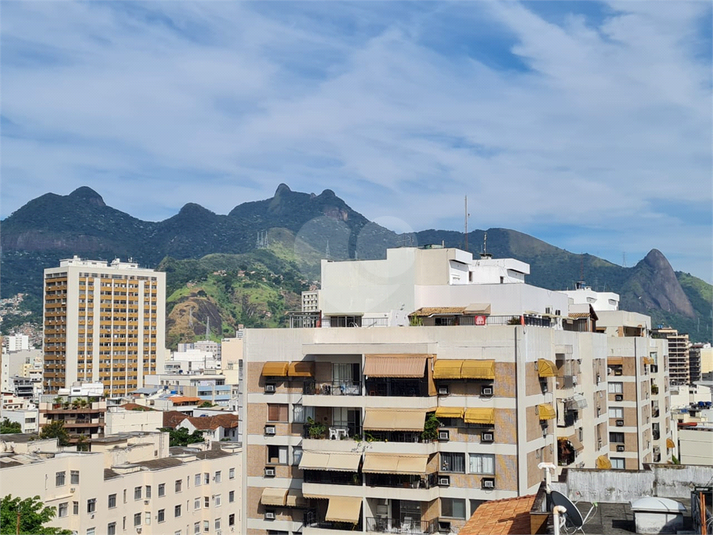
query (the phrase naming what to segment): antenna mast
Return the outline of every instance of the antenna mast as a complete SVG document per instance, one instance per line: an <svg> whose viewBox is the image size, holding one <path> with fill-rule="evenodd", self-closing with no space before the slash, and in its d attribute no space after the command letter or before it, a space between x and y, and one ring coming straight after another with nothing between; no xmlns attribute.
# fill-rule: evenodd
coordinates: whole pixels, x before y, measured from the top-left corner
<svg viewBox="0 0 713 535"><path fill-rule="evenodd" d="M468 215L469 217L468 210L468 203L467 194L465 197L465 233L464 232L465 240L465 251L468 252Z"/></svg>

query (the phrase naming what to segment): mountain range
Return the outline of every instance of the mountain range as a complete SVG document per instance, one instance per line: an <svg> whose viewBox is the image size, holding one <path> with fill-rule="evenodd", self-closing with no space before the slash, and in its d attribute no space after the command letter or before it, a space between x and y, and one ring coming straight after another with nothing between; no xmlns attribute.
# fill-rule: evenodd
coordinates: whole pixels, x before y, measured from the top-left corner
<svg viewBox="0 0 713 535"><path fill-rule="evenodd" d="M1 222L0 243L2 247L0 298L25 293L29 308L41 317L42 269L58 265L60 259L75 255L96 259L131 258L140 265L167 270L170 292L184 290L191 278L190 269L226 270L240 265L250 272L262 273L260 282L275 285L269 290L273 313L284 313L284 306L275 307L276 298L292 300L300 288L319 278L319 258L342 259L355 258L364 259L383 258L388 247L442 244L448 247L465 247L466 239L462 232L430 229L408 234L399 234L372 222L349 206L330 189L318 195L293 191L282 183L270 199L239 204L226 215L216 214L195 203L186 204L175 216L160 222L143 221L107 205L99 194L84 186L65 196L49 193L32 200ZM663 254L655 248L633 267L625 268L589 254L574 254L512 229L492 228L467 233L471 252L479 253L486 234L488 251L495 257L513 257L532 265L528 283L554 290L572 288L577 280L585 280L596 290L614 291L621 295L620 308L650 314L653 325L669 325L689 334L694 341L711 341L713 286L684 272L675 272ZM278 290L286 272L291 286L288 292ZM168 299L169 314L180 301ZM233 310L234 320L245 319ZM209 256L210 262L195 262Z"/></svg>

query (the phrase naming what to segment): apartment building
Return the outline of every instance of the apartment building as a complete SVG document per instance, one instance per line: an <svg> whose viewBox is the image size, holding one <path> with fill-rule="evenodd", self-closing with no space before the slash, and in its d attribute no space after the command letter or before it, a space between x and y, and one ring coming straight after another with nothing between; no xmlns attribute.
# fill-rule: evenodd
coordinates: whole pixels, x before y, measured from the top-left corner
<svg viewBox="0 0 713 535"><path fill-rule="evenodd" d="M670 371L670 377L671 385L686 385L692 383L689 349L690 344L688 334L684 333L680 333L675 329L662 327L653 330L652 335L655 338L659 338L668 340L668 352ZM694 368L694 373L700 374L700 362L696 370Z"/></svg>
<svg viewBox="0 0 713 535"><path fill-rule="evenodd" d="M73 441L77 441L80 436L86 439L95 439L104 436L105 418L107 410L106 402L102 397L84 396L79 395L60 396L42 395L39 405L39 428L41 429L47 425L57 421L61 422Z"/></svg>
<svg viewBox="0 0 713 535"><path fill-rule="evenodd" d="M56 508L57 515L49 524L84 535L151 534L195 535L208 533L216 535L238 532L241 519L241 476L240 449L234 444L221 444L210 449L186 448L168 448L168 433L133 433L100 439L92 442L92 452L61 451L54 440L31 440L29 435L3 435L5 451L0 454L0 474L5 482L12 482L12 495L23 498L39 496L43 503Z"/></svg>
<svg viewBox="0 0 713 535"><path fill-rule="evenodd" d="M82 260L76 256L72 259L60 260L60 267L44 269L44 310L43 314L45 367L44 376L45 392L52 393L75 382L102 382L108 395L124 395L143 386L143 375L162 372L165 356L165 273L140 268L134 262Z"/></svg>

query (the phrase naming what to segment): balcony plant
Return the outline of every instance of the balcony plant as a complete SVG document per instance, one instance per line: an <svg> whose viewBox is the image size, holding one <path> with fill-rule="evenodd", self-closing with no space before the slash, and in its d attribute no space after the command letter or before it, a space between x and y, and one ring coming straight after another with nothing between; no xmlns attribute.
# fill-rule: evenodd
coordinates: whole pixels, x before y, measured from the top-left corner
<svg viewBox="0 0 713 535"><path fill-rule="evenodd" d="M438 430L442 424L435 415L435 413L429 413L424 424L424 431L422 432L421 437L424 441L433 441L437 440L438 436Z"/></svg>
<svg viewBox="0 0 713 535"><path fill-rule="evenodd" d="M324 424L316 422L315 420L308 416L307 421L307 431L310 438L316 439L325 437L327 432L327 428Z"/></svg>

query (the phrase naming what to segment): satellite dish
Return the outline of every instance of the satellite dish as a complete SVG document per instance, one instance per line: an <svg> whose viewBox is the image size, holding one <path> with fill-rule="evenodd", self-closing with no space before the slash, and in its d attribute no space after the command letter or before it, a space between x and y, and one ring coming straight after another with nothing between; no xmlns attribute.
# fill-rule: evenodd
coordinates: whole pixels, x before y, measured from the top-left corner
<svg viewBox="0 0 713 535"><path fill-rule="evenodd" d="M550 494L553 506L562 506L566 509L566 513L563 515L565 519L565 524L577 528L583 527L584 520L579 510L567 497L559 492L553 490Z"/></svg>

